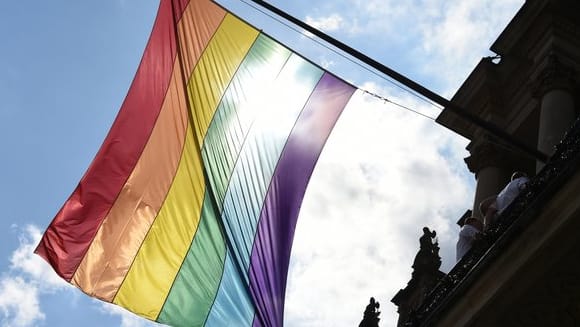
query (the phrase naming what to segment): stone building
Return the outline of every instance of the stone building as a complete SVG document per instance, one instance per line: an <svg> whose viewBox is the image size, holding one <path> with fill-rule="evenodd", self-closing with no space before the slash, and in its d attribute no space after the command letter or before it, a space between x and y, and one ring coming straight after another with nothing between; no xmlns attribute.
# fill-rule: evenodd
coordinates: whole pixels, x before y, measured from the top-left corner
<svg viewBox="0 0 580 327"><path fill-rule="evenodd" d="M580 79L580 0L527 0L490 48L497 56L482 59L454 96L451 101L476 116L497 126L521 142L546 154L549 159L545 162L514 148L446 109L436 121L470 140L467 148L471 155L464 160L477 181L472 211L479 216L479 205L482 200L499 192L507 184L512 171L525 171L531 178L528 187L499 217L497 222L449 273L439 278L437 283L418 301L412 289L402 290L393 300L399 308L400 317L398 326L580 326L580 123L577 119L579 111ZM412 307L405 300L413 298Z"/></svg>

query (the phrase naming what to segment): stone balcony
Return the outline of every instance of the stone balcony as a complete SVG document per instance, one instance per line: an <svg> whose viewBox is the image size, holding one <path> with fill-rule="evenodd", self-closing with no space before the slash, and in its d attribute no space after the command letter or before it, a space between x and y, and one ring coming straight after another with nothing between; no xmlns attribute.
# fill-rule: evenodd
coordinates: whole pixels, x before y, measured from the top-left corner
<svg viewBox="0 0 580 327"><path fill-rule="evenodd" d="M529 183L527 188L502 214L497 221L447 275L443 277L426 296L419 308L409 313L409 319L398 326L580 326L580 128L580 118L573 125L564 138L557 146L555 153L544 167Z"/></svg>

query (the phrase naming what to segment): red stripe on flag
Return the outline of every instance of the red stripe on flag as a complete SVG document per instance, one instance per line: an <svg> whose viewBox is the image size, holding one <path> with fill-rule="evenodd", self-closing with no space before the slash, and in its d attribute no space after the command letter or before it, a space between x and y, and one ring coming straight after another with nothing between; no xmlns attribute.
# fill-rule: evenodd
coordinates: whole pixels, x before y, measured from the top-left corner
<svg viewBox="0 0 580 327"><path fill-rule="evenodd" d="M175 21L171 0L162 0L152 32L137 72L122 106L101 148L76 188L48 227L35 252L47 260L60 276L69 281L78 267L103 220L115 201L124 184L134 168L154 127L169 85L176 53ZM177 8L182 9L186 7L187 0L176 0ZM183 10L177 16L181 17Z"/></svg>

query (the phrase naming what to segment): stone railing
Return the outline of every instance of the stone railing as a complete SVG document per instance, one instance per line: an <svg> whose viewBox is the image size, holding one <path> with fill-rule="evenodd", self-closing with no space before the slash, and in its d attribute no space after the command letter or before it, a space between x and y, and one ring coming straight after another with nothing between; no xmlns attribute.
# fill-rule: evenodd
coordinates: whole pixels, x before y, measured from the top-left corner
<svg viewBox="0 0 580 327"><path fill-rule="evenodd" d="M475 243L471 249L435 287L427 296L420 307L416 311L412 312L405 326L431 326L437 321L440 314L461 294L502 249L506 247L523 228L536 218L539 211L558 191L562 186L580 167L580 118L573 125L564 138L557 146L554 154L540 172L530 180L527 187L498 218L493 226L489 230L482 234L482 238Z"/></svg>

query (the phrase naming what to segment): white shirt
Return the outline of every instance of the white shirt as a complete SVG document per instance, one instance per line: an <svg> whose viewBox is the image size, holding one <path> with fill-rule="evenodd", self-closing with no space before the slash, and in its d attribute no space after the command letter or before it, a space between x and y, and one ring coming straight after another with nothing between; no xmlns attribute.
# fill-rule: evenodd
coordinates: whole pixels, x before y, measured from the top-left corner
<svg viewBox="0 0 580 327"><path fill-rule="evenodd" d="M469 224L465 224L460 231L458 240L456 246L456 260L459 261L468 251L471 247L476 235L480 232L477 228Z"/></svg>
<svg viewBox="0 0 580 327"><path fill-rule="evenodd" d="M525 187L525 184L530 180L526 177L519 177L508 183L504 188L498 195L496 199L496 203L497 213L500 214L504 211L519 194L521 190Z"/></svg>

